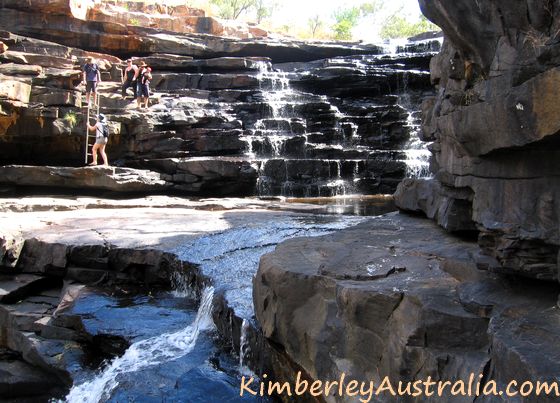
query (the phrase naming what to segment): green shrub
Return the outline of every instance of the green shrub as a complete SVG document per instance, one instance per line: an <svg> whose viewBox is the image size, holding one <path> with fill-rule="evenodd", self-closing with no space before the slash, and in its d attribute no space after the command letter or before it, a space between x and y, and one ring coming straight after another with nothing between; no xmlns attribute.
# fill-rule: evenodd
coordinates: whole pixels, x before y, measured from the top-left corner
<svg viewBox="0 0 560 403"><path fill-rule="evenodd" d="M76 125L77 121L77 117L75 113L76 112L70 111L66 113L63 119L68 123L71 128L74 128Z"/></svg>

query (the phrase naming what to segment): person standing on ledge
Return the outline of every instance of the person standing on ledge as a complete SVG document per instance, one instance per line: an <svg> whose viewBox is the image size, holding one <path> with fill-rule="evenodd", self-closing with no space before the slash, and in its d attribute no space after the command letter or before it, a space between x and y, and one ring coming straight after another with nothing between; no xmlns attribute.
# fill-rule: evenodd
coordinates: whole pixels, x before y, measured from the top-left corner
<svg viewBox="0 0 560 403"><path fill-rule="evenodd" d="M124 71L123 77L122 92L122 96L124 100L126 97L126 91L129 87L133 88L134 95L134 99L138 98L137 97L137 84L136 80L138 68L134 63L133 65L132 59L127 59L127 66Z"/></svg>
<svg viewBox="0 0 560 403"><path fill-rule="evenodd" d="M94 105L96 104L97 94L97 86L101 81L101 77L98 65L94 63L92 57L88 57L86 60L86 63L83 67L83 78L82 82L86 82L86 103L89 108L90 102L90 94L93 93L93 101Z"/></svg>
<svg viewBox="0 0 560 403"><path fill-rule="evenodd" d="M138 89L137 96L137 104L139 109L143 107L148 108L149 102L149 85L152 78L151 72L151 68L147 66L145 62L142 62L140 65L137 76L137 84Z"/></svg>
<svg viewBox="0 0 560 403"><path fill-rule="evenodd" d="M92 154L93 162L88 165L92 166L97 165L97 152L99 151L103 160L104 166L108 166L108 158L105 149L106 145L108 141L108 129L106 119L102 113L97 116L97 121L95 125L90 125L88 121L87 125L88 131L96 131L96 139L95 143L92 148Z"/></svg>

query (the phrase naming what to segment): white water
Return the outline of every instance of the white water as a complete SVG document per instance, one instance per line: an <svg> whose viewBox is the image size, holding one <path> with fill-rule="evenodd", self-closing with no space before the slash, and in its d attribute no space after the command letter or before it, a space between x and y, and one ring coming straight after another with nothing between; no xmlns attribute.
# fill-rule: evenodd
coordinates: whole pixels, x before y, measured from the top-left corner
<svg viewBox="0 0 560 403"><path fill-rule="evenodd" d="M268 105L266 117L257 121L254 126L254 133L243 138L248 144L247 155L252 159L263 153L266 158L259 158L260 166L257 188L259 195L280 194L287 197L302 193L307 196L323 195L342 196L361 191L360 170L358 163L350 176L346 165L342 176L339 161L337 171L333 165L330 175L310 179L308 173L302 180L290 170L291 177L282 178L278 170L266 170L270 178L263 176L269 158L276 159L283 158L300 159L308 147L305 143L301 155L293 152L295 143L290 142L294 135L304 128L304 133L318 131L314 120L299 119L298 108L294 108L294 104L310 102L306 93L295 90L290 85L290 76L285 72L274 70L269 62L261 62L257 76L264 102ZM419 124L417 99L409 93L409 79L411 74L424 74L420 71L407 70L405 65L396 64L391 67L385 67L379 64L377 59L371 60L365 57L348 59L327 59L326 67L349 66L369 74L369 70L375 71L390 68L398 74L399 84L394 93L399 95L398 105L408 114L405 128L410 132L410 141L400 150L400 161L406 165L406 177L419 178L430 177L429 164L431 154L426 143L420 141L419 135L421 128ZM342 139L329 139L326 132L323 145L315 132L309 148L312 152L309 159L334 160L338 158L345 160L344 153L336 153L336 148L360 151L359 123L352 121L353 116L343 114L336 105L330 105L330 113L335 111L337 136L342 135ZM299 130L291 130L291 124L297 121ZM380 137L380 148L384 148L383 130ZM406 43L391 43L396 53L397 47ZM324 97L323 102L328 102L328 97ZM285 157L287 149L291 154Z"/></svg>
<svg viewBox="0 0 560 403"><path fill-rule="evenodd" d="M418 179L423 178L429 178L431 175L429 164L429 161L431 156L431 152L426 149L409 149L404 151L407 157L405 161L407 168L406 174L407 178L414 178Z"/></svg>
<svg viewBox="0 0 560 403"><path fill-rule="evenodd" d="M429 160L430 162L431 153L428 148L428 143L421 141L419 135L421 127L415 120L413 114L410 97L408 93L408 75L403 76L404 92L399 98L399 105L408 112L407 121L407 126L411 132L410 139L405 146L403 150L406 156L405 162L406 164L406 177L418 179L423 178L427 178L431 176Z"/></svg>
<svg viewBox="0 0 560 403"><path fill-rule="evenodd" d="M174 297L179 298L187 298L192 299L196 298L193 288L190 286L188 277L183 273L178 271L174 271L171 275L171 288L174 290L171 292Z"/></svg>
<svg viewBox="0 0 560 403"><path fill-rule="evenodd" d="M250 349L250 345L247 337L247 333L250 325L247 319L243 319L241 329L240 341L239 362L239 372L244 375L248 376L253 375L252 371L248 367L245 362L245 358Z"/></svg>
<svg viewBox="0 0 560 403"><path fill-rule="evenodd" d="M118 377L122 374L129 374L153 366L174 360L184 356L194 349L197 339L201 332L212 329L214 325L211 317L212 303L214 292L213 287L204 290L198 312L195 321L182 330L177 332L164 334L140 341L131 345L124 355L115 359L100 373L93 380L74 386L66 397L65 402L72 403L96 403L104 401L110 398L112 393L119 384Z"/></svg>
<svg viewBox="0 0 560 403"><path fill-rule="evenodd" d="M264 99L271 108L273 118L287 117L283 108L286 104L294 102L296 94L290 86L287 73L283 72L272 71L270 64L265 62L258 63L259 71L257 78L260 84ZM262 88L270 82L270 88L266 89Z"/></svg>

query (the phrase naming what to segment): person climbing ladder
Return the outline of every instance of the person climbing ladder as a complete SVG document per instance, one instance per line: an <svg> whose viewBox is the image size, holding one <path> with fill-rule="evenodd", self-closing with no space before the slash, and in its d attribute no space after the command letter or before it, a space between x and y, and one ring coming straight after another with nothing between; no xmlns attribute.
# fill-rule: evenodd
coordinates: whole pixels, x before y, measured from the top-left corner
<svg viewBox="0 0 560 403"><path fill-rule="evenodd" d="M102 114L97 115L97 121L95 125L90 125L88 121L87 125L88 131L94 132L95 130L96 136L95 143L92 148L92 155L93 161L89 165L93 166L97 165L97 152L99 151L103 160L104 166L108 166L108 158L105 149L108 139L109 133L107 124L105 116Z"/></svg>

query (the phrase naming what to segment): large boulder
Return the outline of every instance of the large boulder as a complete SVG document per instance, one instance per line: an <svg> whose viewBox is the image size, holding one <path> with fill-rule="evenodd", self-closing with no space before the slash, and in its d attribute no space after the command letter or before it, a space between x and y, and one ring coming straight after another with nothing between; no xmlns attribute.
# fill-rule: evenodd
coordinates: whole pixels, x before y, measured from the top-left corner
<svg viewBox="0 0 560 403"><path fill-rule="evenodd" d="M378 387L386 376L393 382L413 382L431 377L433 381L468 381L471 374L494 380L501 390L510 380L553 381L560 372L558 346L552 341L560 332L553 307L557 298L557 287L523 283L478 271L473 256L477 254L477 245L451 236L426 219L391 214L324 237L292 239L278 245L275 251L262 257L254 283L253 297L256 314L265 336L293 362L293 372L302 371L313 381L338 380L344 374L346 381L373 382ZM353 401L348 397L332 395L324 399L329 402ZM447 395L441 397L461 402L472 401L472 397ZM527 401L555 401L556 395L533 397ZM406 401L425 401L424 395ZM492 401L506 401L494 396Z"/></svg>

